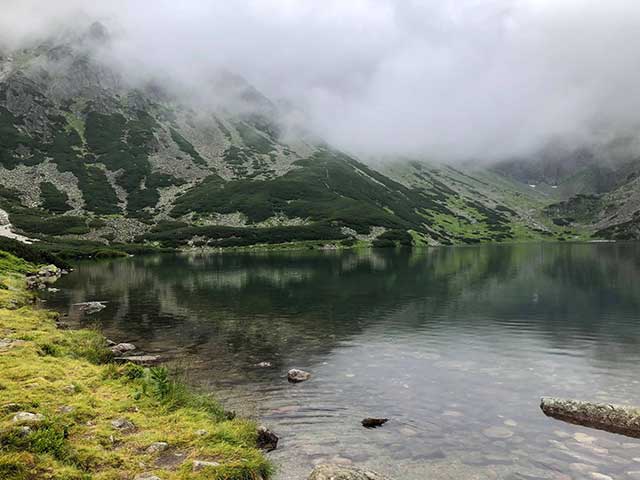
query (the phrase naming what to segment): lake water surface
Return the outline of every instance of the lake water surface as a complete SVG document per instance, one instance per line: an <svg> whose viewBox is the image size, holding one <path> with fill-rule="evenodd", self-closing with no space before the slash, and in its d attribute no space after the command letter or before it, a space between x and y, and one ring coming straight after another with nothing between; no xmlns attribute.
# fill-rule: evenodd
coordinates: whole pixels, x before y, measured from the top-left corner
<svg viewBox="0 0 640 480"><path fill-rule="evenodd" d="M189 381L215 393L230 408L259 419L282 437L279 449L269 454L279 469L278 479L304 480L315 463L329 461L370 467L398 480L535 479L640 479L640 441L547 419L538 408L540 396L556 396L625 404L640 404L640 244L546 244L392 251L161 255L82 264L55 285L62 290L45 296L49 306L69 314L75 324L99 323L110 339L128 341L171 358L187 373ZM83 319L70 304L91 300L107 300L108 308ZM286 371L294 366L313 372L310 381L294 385L287 383ZM384 427L370 431L359 425L362 417L381 416L392 419ZM255 367L261 361L272 362L273 368Z"/></svg>

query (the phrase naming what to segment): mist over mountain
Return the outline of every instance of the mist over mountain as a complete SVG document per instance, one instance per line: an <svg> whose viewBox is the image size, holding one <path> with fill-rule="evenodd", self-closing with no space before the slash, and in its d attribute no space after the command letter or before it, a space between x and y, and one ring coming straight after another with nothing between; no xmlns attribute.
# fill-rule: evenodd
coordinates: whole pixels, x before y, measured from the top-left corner
<svg viewBox="0 0 640 480"><path fill-rule="evenodd" d="M242 247L259 244L308 244L319 247L442 245L465 243L607 238L624 239L640 237L640 196L635 194L640 171L632 69L622 66L634 54L628 40L637 8L603 8L579 1L563 5L524 1L404 3L380 0L319 5L305 2L240 2L229 6L191 1L144 4L118 1L92 6L80 1L12 3L0 24L0 75L0 204L19 233L47 242L92 242L100 246L133 242L172 247Z"/></svg>
<svg viewBox="0 0 640 480"><path fill-rule="evenodd" d="M109 51L104 54L132 79L152 78L180 86L183 91L208 99L207 78L221 68L242 76L273 101L285 101L300 112L292 117L333 145L359 155L411 155L438 161L484 161L532 155L554 144L566 148L596 148L637 131L640 100L636 64L640 17L640 6L631 0L614 0L609 2L521 0L405 1L393 0L297 2L278 0L229 2L172 1L144 2L24 1L6 0L0 26L0 41L12 49L48 35L59 35L98 18L111 32Z"/></svg>

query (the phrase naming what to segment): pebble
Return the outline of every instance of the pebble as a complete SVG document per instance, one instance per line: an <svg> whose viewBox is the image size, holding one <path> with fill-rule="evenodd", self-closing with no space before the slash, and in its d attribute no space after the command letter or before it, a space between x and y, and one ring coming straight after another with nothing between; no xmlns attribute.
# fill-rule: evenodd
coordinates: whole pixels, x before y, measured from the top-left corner
<svg viewBox="0 0 640 480"><path fill-rule="evenodd" d="M583 433L578 432L580 433L575 433L573 436L574 439L580 443L586 443L590 444L596 441L596 438Z"/></svg>
<svg viewBox="0 0 640 480"><path fill-rule="evenodd" d="M40 414L36 414L28 412L18 412L13 418L13 422L18 423L26 423L31 424L41 422L46 418Z"/></svg>

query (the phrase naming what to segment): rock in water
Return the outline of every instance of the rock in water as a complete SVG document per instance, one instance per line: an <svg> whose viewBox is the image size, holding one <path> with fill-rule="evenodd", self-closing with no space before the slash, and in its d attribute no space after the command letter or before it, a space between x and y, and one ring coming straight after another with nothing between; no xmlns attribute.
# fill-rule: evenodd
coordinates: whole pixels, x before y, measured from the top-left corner
<svg viewBox="0 0 640 480"><path fill-rule="evenodd" d="M279 439L277 435L264 426L260 426L257 430L257 447L266 450L267 452L276 450Z"/></svg>
<svg viewBox="0 0 640 480"><path fill-rule="evenodd" d="M107 302L103 301L93 301L89 302L76 303L72 305L79 309L79 310L88 315L98 312L105 308Z"/></svg>
<svg viewBox="0 0 640 480"><path fill-rule="evenodd" d="M363 427L368 428L375 428L383 425L388 422L388 418L367 418L363 419L361 423L362 423Z"/></svg>
<svg viewBox="0 0 640 480"><path fill-rule="evenodd" d="M136 346L134 344L126 343L120 343L110 347L110 350L116 355L122 355L126 353L131 351L136 350Z"/></svg>
<svg viewBox="0 0 640 480"><path fill-rule="evenodd" d="M332 464L325 464L315 467L308 479L309 480L391 480L373 471L372 471Z"/></svg>
<svg viewBox="0 0 640 480"><path fill-rule="evenodd" d="M132 355L134 356L115 357L114 361L118 363L132 363L141 366L147 366L145 367L154 366L160 364L162 360L160 356L154 355Z"/></svg>
<svg viewBox="0 0 640 480"><path fill-rule="evenodd" d="M603 404L555 398L542 398L540 406L543 412L548 416L571 423L616 433L640 439L640 409L631 407L607 404Z"/></svg>
<svg viewBox="0 0 640 480"><path fill-rule="evenodd" d="M288 371L288 381L292 383L297 383L302 382L307 380L311 377L311 373L298 369L292 369Z"/></svg>

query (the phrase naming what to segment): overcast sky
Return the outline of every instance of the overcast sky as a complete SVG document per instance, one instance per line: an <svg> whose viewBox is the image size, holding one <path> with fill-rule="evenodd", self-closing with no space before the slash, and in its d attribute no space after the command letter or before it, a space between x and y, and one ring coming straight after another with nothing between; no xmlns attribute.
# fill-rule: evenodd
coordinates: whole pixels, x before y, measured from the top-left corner
<svg viewBox="0 0 640 480"><path fill-rule="evenodd" d="M1 0L0 41L15 46L26 39L94 18L102 20L114 34L117 55L147 71L181 76L196 82L211 66L225 66L242 75L271 98L289 100L305 112L314 131L336 145L358 153L383 154L418 154L437 159L482 158L524 154L557 139L579 145L637 131L640 126L640 0L407 0L112 0L99 2L92 0Z"/></svg>

